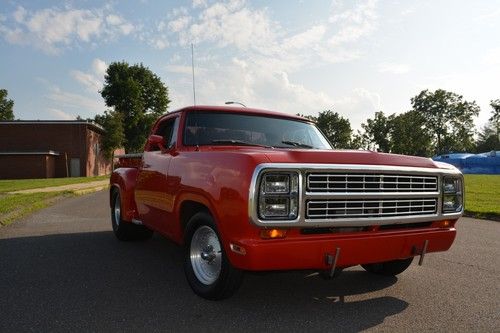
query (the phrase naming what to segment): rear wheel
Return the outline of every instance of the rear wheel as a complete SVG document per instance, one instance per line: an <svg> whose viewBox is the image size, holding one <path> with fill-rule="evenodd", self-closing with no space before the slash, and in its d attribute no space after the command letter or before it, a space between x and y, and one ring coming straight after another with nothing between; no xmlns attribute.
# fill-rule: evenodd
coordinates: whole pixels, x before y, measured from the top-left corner
<svg viewBox="0 0 500 333"><path fill-rule="evenodd" d="M190 220L186 232L184 267L187 280L193 291L198 295L204 298L212 300L219 300L232 296L237 290L241 284L243 276L243 272L233 267L227 258L215 225L211 216L206 213L197 213Z"/></svg>
<svg viewBox="0 0 500 333"><path fill-rule="evenodd" d="M413 256L412 258L383 262L379 263L367 264L361 265L365 270L371 273L389 276L394 276L399 274L406 270L409 267L413 260Z"/></svg>
<svg viewBox="0 0 500 333"><path fill-rule="evenodd" d="M126 241L132 240L147 239L151 238L153 232L144 226L140 225L136 225L130 222L126 222L121 219L121 211L122 213L121 204L120 192L116 189L112 193L111 218L113 231L115 235L119 240Z"/></svg>

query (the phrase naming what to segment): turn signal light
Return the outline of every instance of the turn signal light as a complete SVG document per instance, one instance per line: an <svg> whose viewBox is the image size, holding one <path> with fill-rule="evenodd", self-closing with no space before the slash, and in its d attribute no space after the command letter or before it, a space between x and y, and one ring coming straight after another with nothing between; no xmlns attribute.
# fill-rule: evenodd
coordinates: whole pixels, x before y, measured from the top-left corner
<svg viewBox="0 0 500 333"><path fill-rule="evenodd" d="M264 239L268 239L285 238L286 236L287 230L283 229L262 229L260 232L260 237Z"/></svg>
<svg viewBox="0 0 500 333"><path fill-rule="evenodd" d="M433 222L434 226L440 228L448 228L453 227L453 222L449 220L442 220L444 221Z"/></svg>

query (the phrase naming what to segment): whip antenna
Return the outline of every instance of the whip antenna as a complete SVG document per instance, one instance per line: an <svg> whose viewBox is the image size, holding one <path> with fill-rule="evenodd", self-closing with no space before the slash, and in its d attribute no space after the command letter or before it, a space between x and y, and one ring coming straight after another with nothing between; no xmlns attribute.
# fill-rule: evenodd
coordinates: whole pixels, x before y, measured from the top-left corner
<svg viewBox="0 0 500 333"><path fill-rule="evenodd" d="M192 67L192 74L193 92L193 105L196 105L196 101L195 84L195 78L194 61L194 48L193 43L191 43Z"/></svg>

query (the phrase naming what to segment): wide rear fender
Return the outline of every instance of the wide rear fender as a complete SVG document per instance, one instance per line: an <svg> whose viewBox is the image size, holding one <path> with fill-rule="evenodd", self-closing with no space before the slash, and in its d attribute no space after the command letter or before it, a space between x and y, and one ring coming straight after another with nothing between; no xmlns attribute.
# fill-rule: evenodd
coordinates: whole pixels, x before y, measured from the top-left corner
<svg viewBox="0 0 500 333"><path fill-rule="evenodd" d="M122 206L121 209L122 219L126 221L132 221L132 219L137 218L137 209L135 201L134 192L135 187L138 173L138 169L134 168L117 168L112 174L110 178L110 206L111 204L113 190L114 191L118 189L121 197Z"/></svg>

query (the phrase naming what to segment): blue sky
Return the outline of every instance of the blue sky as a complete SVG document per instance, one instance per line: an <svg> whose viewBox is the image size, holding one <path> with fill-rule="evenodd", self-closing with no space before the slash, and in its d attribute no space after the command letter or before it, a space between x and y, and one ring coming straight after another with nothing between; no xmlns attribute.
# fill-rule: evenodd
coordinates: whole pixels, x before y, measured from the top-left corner
<svg viewBox="0 0 500 333"><path fill-rule="evenodd" d="M92 117L106 108L98 92L102 85L106 68L113 61L141 62L161 77L168 87L171 100L170 110L192 104L191 58L190 43L195 45L197 104L222 105L225 101L236 100L251 106L292 113L315 114L321 110L332 109L349 118L354 128L377 111L399 113L410 109L410 99L423 89L443 88L463 95L468 100L476 100L482 109L477 125L485 124L490 112L489 101L500 97L500 1L255 1L233 0L218 2L206 0L180 1L24 1L4 0L0 9L0 87L9 90L9 97L15 100L15 117L22 119L73 119L77 116Z"/></svg>

